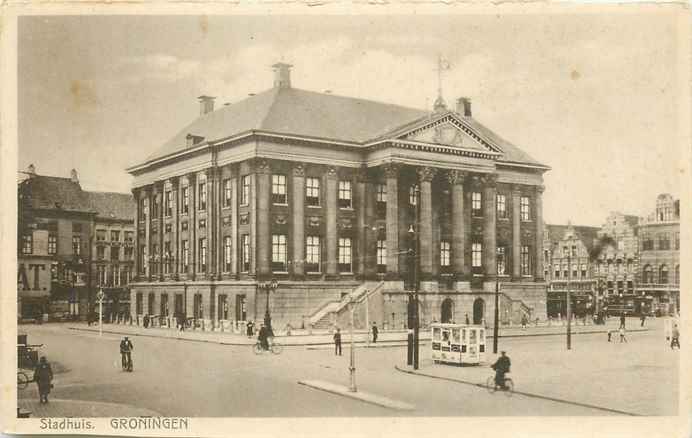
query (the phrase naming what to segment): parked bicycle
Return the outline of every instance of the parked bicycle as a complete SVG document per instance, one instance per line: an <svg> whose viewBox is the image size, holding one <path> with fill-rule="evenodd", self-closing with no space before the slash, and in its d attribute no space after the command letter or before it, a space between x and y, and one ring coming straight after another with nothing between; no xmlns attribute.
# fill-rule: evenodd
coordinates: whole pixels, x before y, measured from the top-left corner
<svg viewBox="0 0 692 438"><path fill-rule="evenodd" d="M487 378L486 387L489 393L493 393L499 390L504 392L507 397L512 396L514 391L514 387L513 380L510 378L504 377L504 388L498 385L495 380L495 376L493 375Z"/></svg>
<svg viewBox="0 0 692 438"><path fill-rule="evenodd" d="M280 354L283 350L283 346L277 342L273 341L269 343L269 348L267 349L264 348L259 340L253 346L254 353L258 355L270 350L274 354Z"/></svg>
<svg viewBox="0 0 692 438"><path fill-rule="evenodd" d="M17 374L17 387L20 391L21 390L25 389L28 385L30 381L31 381L26 373L22 371L18 371Z"/></svg>

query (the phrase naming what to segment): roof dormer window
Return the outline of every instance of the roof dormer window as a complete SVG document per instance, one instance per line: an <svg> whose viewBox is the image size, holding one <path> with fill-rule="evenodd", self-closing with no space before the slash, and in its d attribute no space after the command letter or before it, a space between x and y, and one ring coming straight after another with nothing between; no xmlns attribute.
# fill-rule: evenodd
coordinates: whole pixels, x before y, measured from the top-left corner
<svg viewBox="0 0 692 438"><path fill-rule="evenodd" d="M189 133L186 137L186 142L187 147L191 147L200 143L205 139L201 136L197 136L190 134Z"/></svg>

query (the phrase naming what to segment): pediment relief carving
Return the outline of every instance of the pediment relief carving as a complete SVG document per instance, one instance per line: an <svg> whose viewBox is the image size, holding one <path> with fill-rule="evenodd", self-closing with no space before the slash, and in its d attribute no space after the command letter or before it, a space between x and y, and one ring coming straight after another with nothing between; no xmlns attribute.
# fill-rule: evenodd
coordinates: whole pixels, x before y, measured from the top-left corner
<svg viewBox="0 0 692 438"><path fill-rule="evenodd" d="M461 147L469 149L477 149L480 151L488 151L489 149L484 145L467 133L463 131L460 127L450 121L443 121L415 130L405 135L404 139L413 141L451 146Z"/></svg>

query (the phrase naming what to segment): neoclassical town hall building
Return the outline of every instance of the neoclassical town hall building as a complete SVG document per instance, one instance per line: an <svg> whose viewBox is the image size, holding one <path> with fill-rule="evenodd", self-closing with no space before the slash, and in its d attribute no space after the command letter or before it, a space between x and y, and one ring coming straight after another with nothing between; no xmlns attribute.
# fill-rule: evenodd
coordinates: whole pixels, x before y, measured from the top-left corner
<svg viewBox="0 0 692 438"><path fill-rule="evenodd" d="M275 64L274 88L215 110L212 97L200 96L200 116L142 163L127 169L134 177L133 193L137 202L136 264L137 278L131 289L132 315L186 316L204 323L205 327L224 328L241 321L261 321L268 303L274 327L325 327L341 321L351 295L368 304L359 307L357 326L364 326L363 314L383 328L403 328L407 320L407 290L411 288L414 265L418 263L422 323L434 321L493 321L495 281L501 282L501 318L546 317L546 291L543 277L542 174L549 169L473 119L469 99L459 98L456 110L448 109L440 96L435 103L434 112L291 88L290 64ZM273 278L279 285L271 291L262 286ZM414 250L416 237L420 240L417 258Z"/></svg>

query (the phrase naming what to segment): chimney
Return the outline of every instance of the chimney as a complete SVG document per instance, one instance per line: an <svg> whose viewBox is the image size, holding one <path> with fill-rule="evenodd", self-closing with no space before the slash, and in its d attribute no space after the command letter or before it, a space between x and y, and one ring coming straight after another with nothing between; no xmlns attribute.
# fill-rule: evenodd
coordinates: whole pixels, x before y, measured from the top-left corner
<svg viewBox="0 0 692 438"><path fill-rule="evenodd" d="M457 99L457 104L456 111L457 113L466 117L472 117L471 102L470 98L466 97L462 97Z"/></svg>
<svg viewBox="0 0 692 438"><path fill-rule="evenodd" d="M70 177L71 181L75 183L79 183L77 170L73 169L72 169L70 173Z"/></svg>
<svg viewBox="0 0 692 438"><path fill-rule="evenodd" d="M198 99L200 103L200 115L204 115L213 111L214 109L214 101L215 97L203 95L198 97Z"/></svg>
<svg viewBox="0 0 692 438"><path fill-rule="evenodd" d="M274 88L291 88L290 74L290 70L292 67L292 65L280 62L272 65L275 74L274 79Z"/></svg>
<svg viewBox="0 0 692 438"><path fill-rule="evenodd" d="M30 164L27 169L27 174L28 174L30 178L36 176L36 172L35 167L33 164Z"/></svg>

